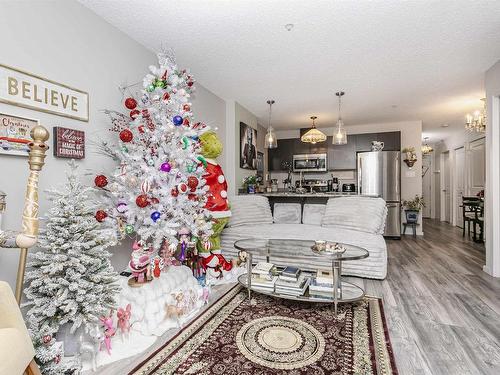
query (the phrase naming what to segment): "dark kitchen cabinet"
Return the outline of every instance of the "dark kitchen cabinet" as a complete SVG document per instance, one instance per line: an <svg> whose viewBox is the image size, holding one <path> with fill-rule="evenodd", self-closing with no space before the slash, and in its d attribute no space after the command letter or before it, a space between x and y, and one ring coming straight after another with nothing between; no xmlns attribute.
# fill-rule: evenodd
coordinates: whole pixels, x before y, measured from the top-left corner
<svg viewBox="0 0 500 375"><path fill-rule="evenodd" d="M400 132L385 132L383 133L377 133L377 137L376 140L384 142L384 150L387 151L399 151L401 147L400 136Z"/></svg>
<svg viewBox="0 0 500 375"><path fill-rule="evenodd" d="M278 147L274 149L269 149L268 151L269 171L276 171L285 170L282 164L285 160L286 161L292 162L294 151L294 147L295 139L278 139Z"/></svg>
<svg viewBox="0 0 500 375"><path fill-rule="evenodd" d="M328 170L349 170L356 169L356 135L347 135L347 144L343 145L336 145L332 144L332 137L328 137Z"/></svg>
<svg viewBox="0 0 500 375"><path fill-rule="evenodd" d="M327 160L328 170L355 170L357 161L356 152L371 151L371 141L380 141L384 142L384 150L389 151L399 151L401 147L401 136L399 131L391 132L360 134L353 134L347 136L348 141L346 145L332 145L332 136L328 136L326 141L312 145L312 144L300 142L300 138L278 140L278 149L268 149L269 171L279 171L284 170L282 163L285 161L292 161L294 154L308 154L327 153L328 162Z"/></svg>

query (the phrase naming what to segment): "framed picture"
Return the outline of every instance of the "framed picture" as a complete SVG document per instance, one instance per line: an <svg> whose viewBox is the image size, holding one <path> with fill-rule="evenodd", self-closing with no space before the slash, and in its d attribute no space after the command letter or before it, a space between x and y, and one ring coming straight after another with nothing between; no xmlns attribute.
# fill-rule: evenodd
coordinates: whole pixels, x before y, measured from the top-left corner
<svg viewBox="0 0 500 375"><path fill-rule="evenodd" d="M245 169L257 170L257 130L249 126L242 122L240 122L240 167Z"/></svg>
<svg viewBox="0 0 500 375"><path fill-rule="evenodd" d="M53 127L53 150L54 156L64 158L83 159L85 156L85 135L84 131L76 130L68 128L60 127Z"/></svg>
<svg viewBox="0 0 500 375"><path fill-rule="evenodd" d="M30 133L33 128L39 124L38 120L22 117L5 114L0 113L0 154L27 156L29 155L29 149L28 144L32 141Z"/></svg>

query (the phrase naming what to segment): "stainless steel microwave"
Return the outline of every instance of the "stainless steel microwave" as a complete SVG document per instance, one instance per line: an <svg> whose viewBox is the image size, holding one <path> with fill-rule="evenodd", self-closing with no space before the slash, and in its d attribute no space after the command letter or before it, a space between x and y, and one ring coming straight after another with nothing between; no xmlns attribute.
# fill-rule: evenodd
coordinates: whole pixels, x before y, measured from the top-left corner
<svg viewBox="0 0 500 375"><path fill-rule="evenodd" d="M327 153L321 154L309 154L293 155L293 172L327 172Z"/></svg>

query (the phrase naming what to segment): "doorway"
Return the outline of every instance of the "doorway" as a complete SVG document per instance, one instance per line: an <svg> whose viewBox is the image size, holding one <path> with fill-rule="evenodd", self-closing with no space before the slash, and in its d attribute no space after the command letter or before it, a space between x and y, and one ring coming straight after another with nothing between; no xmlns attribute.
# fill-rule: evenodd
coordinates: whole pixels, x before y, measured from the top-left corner
<svg viewBox="0 0 500 375"><path fill-rule="evenodd" d="M449 150L441 154L441 184L442 188L441 193L441 221L444 221L450 223L451 221L451 183L450 158Z"/></svg>
<svg viewBox="0 0 500 375"><path fill-rule="evenodd" d="M465 147L462 147L455 149L454 177L454 187L453 191L454 201L454 224L462 229L463 226L463 218L461 204L462 206L462 198L466 192L465 174L466 164L465 151Z"/></svg>
<svg viewBox="0 0 500 375"><path fill-rule="evenodd" d="M433 175L432 170L432 154L422 155L422 195L424 199L425 206L422 211L422 216L425 218L431 218L433 213L432 212L433 203L432 194L432 179Z"/></svg>

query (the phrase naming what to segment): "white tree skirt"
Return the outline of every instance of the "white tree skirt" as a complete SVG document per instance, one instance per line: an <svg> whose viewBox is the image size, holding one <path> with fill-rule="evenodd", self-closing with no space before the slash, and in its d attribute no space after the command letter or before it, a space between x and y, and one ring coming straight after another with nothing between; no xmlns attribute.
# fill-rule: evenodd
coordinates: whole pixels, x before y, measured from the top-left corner
<svg viewBox="0 0 500 375"><path fill-rule="evenodd" d="M158 336L163 335L167 330L181 326L195 315L204 302L201 298L203 293L203 289L194 278L190 269L184 266L170 266L166 271L161 273L160 277L140 287L128 287L128 279L124 277L120 279L122 291L118 299L118 306L124 308L129 302L132 306L130 321L132 325L129 338L122 338L119 329L113 338L111 355L108 355L103 346L103 350L97 354L97 367L102 366L143 352L155 342ZM165 305L176 305L175 296L180 292L196 296L196 301L189 311L178 319L174 318L167 319ZM83 371L93 369L88 355L82 358ZM114 317L116 327L116 311Z"/></svg>

